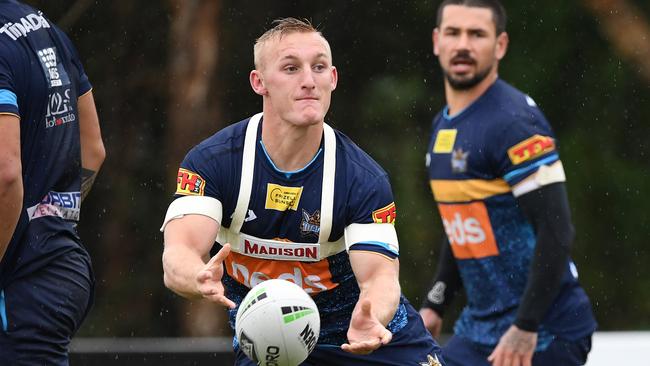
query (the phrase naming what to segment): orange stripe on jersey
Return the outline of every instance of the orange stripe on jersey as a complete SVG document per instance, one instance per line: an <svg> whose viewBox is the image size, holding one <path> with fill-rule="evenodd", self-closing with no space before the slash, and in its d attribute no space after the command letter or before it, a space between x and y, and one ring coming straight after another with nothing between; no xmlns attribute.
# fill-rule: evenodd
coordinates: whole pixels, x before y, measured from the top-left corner
<svg viewBox="0 0 650 366"><path fill-rule="evenodd" d="M497 195L507 193L512 190L505 180L501 179L487 180L473 179L471 180L431 180L430 183L434 197L437 202L466 202L485 199Z"/></svg>
<svg viewBox="0 0 650 366"><path fill-rule="evenodd" d="M485 204L482 202L475 202L466 204L439 204L438 206L446 233L450 243L452 251L455 257L459 259L475 259L498 255L499 252L493 232Z"/></svg>
<svg viewBox="0 0 650 366"><path fill-rule="evenodd" d="M227 273L236 280L248 287L253 287L257 284L266 280L278 278L291 281L303 288L306 292L310 294L332 289L339 284L332 282L332 275L329 269L329 263L326 258L317 262L309 262L270 260L255 258L233 252L231 254L226 258L225 263Z"/></svg>

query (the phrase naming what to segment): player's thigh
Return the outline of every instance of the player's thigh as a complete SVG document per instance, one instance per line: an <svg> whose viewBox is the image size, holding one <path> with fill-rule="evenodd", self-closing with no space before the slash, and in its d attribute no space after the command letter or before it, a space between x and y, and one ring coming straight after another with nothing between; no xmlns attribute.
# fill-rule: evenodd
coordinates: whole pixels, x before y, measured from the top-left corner
<svg viewBox="0 0 650 366"><path fill-rule="evenodd" d="M442 354L445 360L446 366L490 366L491 364L487 360L491 350L478 346L466 339L453 335L442 348Z"/></svg>
<svg viewBox="0 0 650 366"><path fill-rule="evenodd" d="M585 365L587 358L587 356L591 349L591 335L576 341L567 341L560 339L555 339L545 351L534 353L533 362L533 366L544 366L548 365L561 366L574 366Z"/></svg>
<svg viewBox="0 0 650 366"><path fill-rule="evenodd" d="M2 336L8 339L13 355L12 365L40 365L45 360L48 365L68 365L67 348L70 340L80 326L87 313L92 301L94 283L92 276L89 257L85 251L78 250L61 254L54 260L34 273L11 282L4 289L5 310L7 323Z"/></svg>

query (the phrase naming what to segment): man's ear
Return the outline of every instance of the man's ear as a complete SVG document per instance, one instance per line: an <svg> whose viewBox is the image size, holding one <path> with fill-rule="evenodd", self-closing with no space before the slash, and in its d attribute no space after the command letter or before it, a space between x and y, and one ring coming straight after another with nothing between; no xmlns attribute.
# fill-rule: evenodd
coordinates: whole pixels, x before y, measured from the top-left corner
<svg viewBox="0 0 650 366"><path fill-rule="evenodd" d="M249 79L250 83L253 90L256 94L261 95L263 96L267 94L267 90L264 85L264 82L262 74L259 70L253 70L250 72Z"/></svg>
<svg viewBox="0 0 650 366"><path fill-rule="evenodd" d="M433 51L434 55L439 56L438 42L439 40L439 30L438 28L434 28L432 34Z"/></svg>
<svg viewBox="0 0 650 366"><path fill-rule="evenodd" d="M503 32L497 36L497 40L495 52L495 57L499 60L500 60L505 56L509 42L509 37L508 35L505 31Z"/></svg>

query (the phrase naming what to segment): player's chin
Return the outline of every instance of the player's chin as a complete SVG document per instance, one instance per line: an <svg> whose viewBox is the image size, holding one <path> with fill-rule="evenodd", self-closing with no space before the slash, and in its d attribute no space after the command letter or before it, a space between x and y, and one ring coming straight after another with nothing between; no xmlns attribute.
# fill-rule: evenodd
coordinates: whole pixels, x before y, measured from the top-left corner
<svg viewBox="0 0 650 366"><path fill-rule="evenodd" d="M324 120L324 113L321 108L307 107L298 112L297 120L297 124L304 126L308 126L318 124Z"/></svg>

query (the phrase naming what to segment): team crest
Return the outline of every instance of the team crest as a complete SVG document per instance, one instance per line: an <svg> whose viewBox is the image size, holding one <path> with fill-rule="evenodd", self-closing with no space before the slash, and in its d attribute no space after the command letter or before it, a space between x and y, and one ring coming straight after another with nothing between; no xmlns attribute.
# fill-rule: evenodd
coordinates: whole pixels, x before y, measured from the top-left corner
<svg viewBox="0 0 650 366"><path fill-rule="evenodd" d="M302 209L302 217L300 225L300 232L303 237L314 236L318 237L320 232L320 211L316 210L311 216L306 210Z"/></svg>
<svg viewBox="0 0 650 366"><path fill-rule="evenodd" d="M453 173L465 173L467 170L467 161L469 152L465 152L460 148L453 151L451 155L451 165Z"/></svg>
<svg viewBox="0 0 650 366"><path fill-rule="evenodd" d="M437 357L438 356L434 354L434 356L428 355L427 356L427 361L425 362L419 362L420 366L442 366L442 365Z"/></svg>

